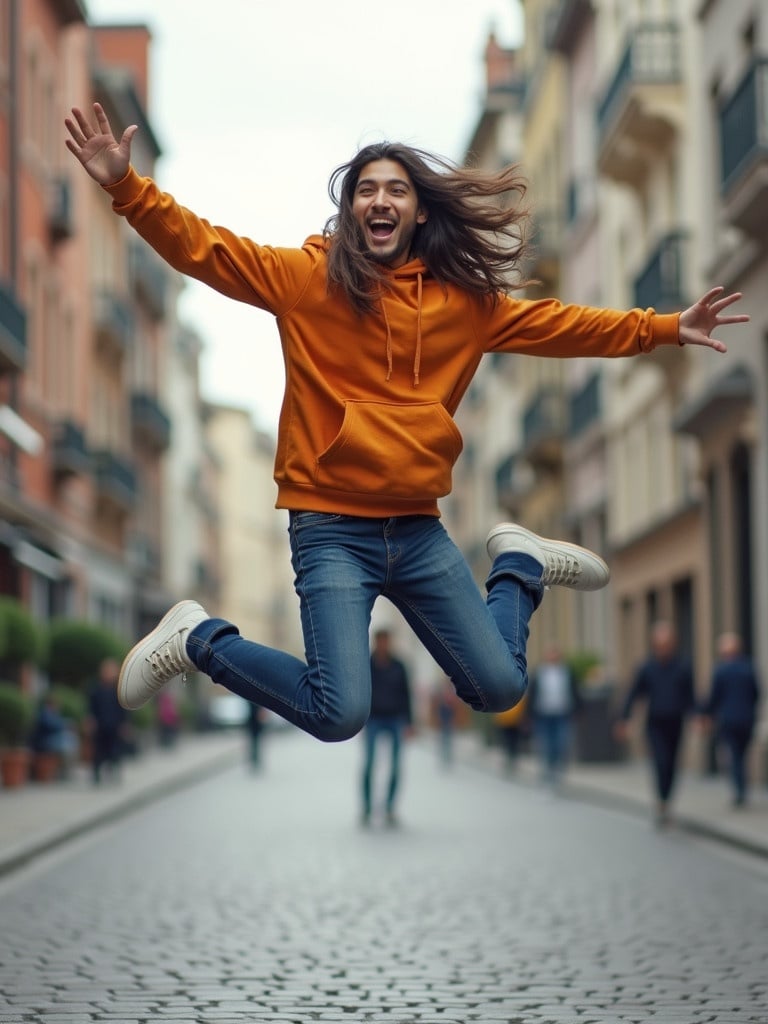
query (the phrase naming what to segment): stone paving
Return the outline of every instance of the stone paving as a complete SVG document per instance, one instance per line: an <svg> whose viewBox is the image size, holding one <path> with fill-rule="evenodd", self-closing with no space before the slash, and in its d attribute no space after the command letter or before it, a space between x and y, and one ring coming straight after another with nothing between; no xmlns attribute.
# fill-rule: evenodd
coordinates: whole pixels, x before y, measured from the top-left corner
<svg viewBox="0 0 768 1024"><path fill-rule="evenodd" d="M391 1024L637 1024L768 1023L768 973L764 964L768 928L768 877L764 862L729 858L678 830L658 833L640 818L556 796L466 765L443 769L426 746L407 746L400 828L357 826L360 742L327 747L292 732L270 740L263 773L251 775L243 764L142 809L5 877L0 883L0 1024L86 1024L90 1022L215 1024L332 1021Z"/></svg>

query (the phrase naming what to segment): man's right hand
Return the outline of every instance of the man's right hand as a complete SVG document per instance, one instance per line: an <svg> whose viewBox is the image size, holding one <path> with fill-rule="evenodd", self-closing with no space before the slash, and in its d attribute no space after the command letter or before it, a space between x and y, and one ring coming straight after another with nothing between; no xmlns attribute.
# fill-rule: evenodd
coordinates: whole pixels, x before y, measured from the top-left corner
<svg viewBox="0 0 768 1024"><path fill-rule="evenodd" d="M132 138L138 129L138 125L132 125L125 129L119 144L113 134L107 117L100 103L94 103L93 108L96 125L91 124L80 109L72 108L72 118L65 118L65 124L70 133L71 138L65 139L67 147L81 163L90 176L102 186L114 184L125 176L130 166L130 154Z"/></svg>

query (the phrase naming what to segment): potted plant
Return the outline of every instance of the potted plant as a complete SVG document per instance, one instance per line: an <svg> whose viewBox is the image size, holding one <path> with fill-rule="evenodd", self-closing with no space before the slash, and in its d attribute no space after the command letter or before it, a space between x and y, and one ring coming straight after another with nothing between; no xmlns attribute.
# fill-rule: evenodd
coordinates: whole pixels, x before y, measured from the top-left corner
<svg viewBox="0 0 768 1024"><path fill-rule="evenodd" d="M29 776L30 750L25 745L32 718L32 704L28 697L16 685L9 683L0 683L0 779L4 787L10 788L24 784Z"/></svg>

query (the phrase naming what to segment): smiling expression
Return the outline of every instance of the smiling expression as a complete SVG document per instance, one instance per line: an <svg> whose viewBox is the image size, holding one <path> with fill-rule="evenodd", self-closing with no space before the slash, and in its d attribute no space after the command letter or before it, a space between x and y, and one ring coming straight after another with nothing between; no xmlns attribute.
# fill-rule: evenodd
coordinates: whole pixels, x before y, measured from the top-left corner
<svg viewBox="0 0 768 1024"><path fill-rule="evenodd" d="M352 203L352 213L360 228L370 259L396 269L408 261L416 227L427 220L427 214L420 206L415 188L405 168L397 160L379 159L364 165L358 178Z"/></svg>

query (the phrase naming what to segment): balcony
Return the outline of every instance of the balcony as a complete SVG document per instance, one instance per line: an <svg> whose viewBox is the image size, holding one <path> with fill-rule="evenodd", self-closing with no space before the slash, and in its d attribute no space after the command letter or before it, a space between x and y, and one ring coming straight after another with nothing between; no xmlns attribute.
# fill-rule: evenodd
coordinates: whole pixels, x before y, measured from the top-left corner
<svg viewBox="0 0 768 1024"><path fill-rule="evenodd" d="M95 296L94 320L98 347L120 359L127 352L133 342L134 320L132 311L126 302L110 291L102 291Z"/></svg>
<svg viewBox="0 0 768 1024"><path fill-rule="evenodd" d="M679 31L677 24L640 24L634 31L598 109L598 165L601 173L618 182L636 187L644 181L648 167L667 146L678 131L682 122L682 78Z"/></svg>
<svg viewBox="0 0 768 1024"><path fill-rule="evenodd" d="M720 114L721 164L721 183L723 210L728 220L747 233L763 240L768 229L768 58L762 58L753 62L743 79L723 107Z"/></svg>
<svg viewBox="0 0 768 1024"><path fill-rule="evenodd" d="M495 474L496 499L499 507L507 510L512 513L517 510L520 502L529 494L534 482L534 475L531 467L519 453L513 453L498 464Z"/></svg>
<svg viewBox="0 0 768 1024"><path fill-rule="evenodd" d="M26 330L26 314L23 308L17 301L12 286L0 282L0 373L21 371L25 368L27 353Z"/></svg>
<svg viewBox="0 0 768 1024"><path fill-rule="evenodd" d="M49 192L48 219L48 228L52 241L61 241L72 236L74 232L74 222L71 195L71 186L69 180L62 176L58 176L51 182Z"/></svg>
<svg viewBox="0 0 768 1024"><path fill-rule="evenodd" d="M566 429L566 408L563 392L554 386L540 389L526 408L523 415L523 454L532 465L553 468L559 466L562 460L562 447Z"/></svg>
<svg viewBox="0 0 768 1024"><path fill-rule="evenodd" d="M126 514L134 508L137 498L137 484L135 474L131 466L127 462L108 450L100 450L92 453L92 465L94 472L97 496L100 503L121 514Z"/></svg>
<svg viewBox="0 0 768 1024"><path fill-rule="evenodd" d="M558 282L562 252L563 218L557 212L544 210L533 215L533 230L530 240L531 249L525 275L540 280L544 285Z"/></svg>
<svg viewBox="0 0 768 1024"><path fill-rule="evenodd" d="M154 319L161 319L166 313L168 289L168 273L164 265L147 244L142 241L136 241L131 244L129 252L129 260L131 279L137 296Z"/></svg>
<svg viewBox="0 0 768 1024"><path fill-rule="evenodd" d="M569 228L573 228L586 221L595 213L597 206L597 179L596 174L583 174L571 177L568 183L566 193L566 223Z"/></svg>
<svg viewBox="0 0 768 1024"><path fill-rule="evenodd" d="M156 398L151 394L143 392L135 392L131 398L132 427L135 440L156 452L162 451L168 448L170 441L171 422Z"/></svg>
<svg viewBox="0 0 768 1024"><path fill-rule="evenodd" d="M50 449L52 469L56 477L60 479L89 472L91 468L91 462L82 429L70 420L62 420L55 426L52 437Z"/></svg>
<svg viewBox="0 0 768 1024"><path fill-rule="evenodd" d="M579 389L570 393L568 400L568 433L571 438L584 432L591 426L600 422L602 409L601 392L601 374L595 371Z"/></svg>
<svg viewBox="0 0 768 1024"><path fill-rule="evenodd" d="M687 236L682 232L673 232L663 238L639 275L635 278L634 291L634 305L643 309L651 307L660 312L675 312L685 308L688 304L685 297L684 278L684 250Z"/></svg>

